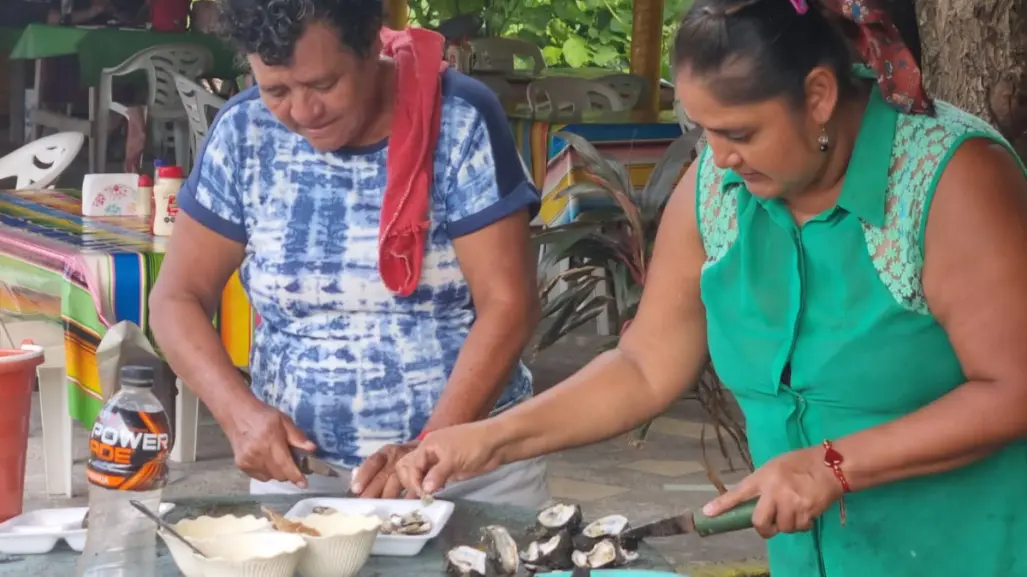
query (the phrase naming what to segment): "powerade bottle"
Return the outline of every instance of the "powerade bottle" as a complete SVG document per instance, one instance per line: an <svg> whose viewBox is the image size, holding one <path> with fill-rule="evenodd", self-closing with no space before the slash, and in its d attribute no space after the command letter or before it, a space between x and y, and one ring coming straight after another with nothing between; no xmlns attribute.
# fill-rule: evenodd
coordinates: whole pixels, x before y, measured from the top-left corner
<svg viewBox="0 0 1027 577"><path fill-rule="evenodd" d="M120 372L120 389L106 404L94 423L90 437L90 455L87 465L87 476L89 483L89 508L86 544L78 563L77 576L82 577L154 577L156 556L156 525L133 507L129 501L137 500L157 514L168 475L167 461L170 439L168 418L161 403L153 393L154 370L145 366L124 366Z"/></svg>

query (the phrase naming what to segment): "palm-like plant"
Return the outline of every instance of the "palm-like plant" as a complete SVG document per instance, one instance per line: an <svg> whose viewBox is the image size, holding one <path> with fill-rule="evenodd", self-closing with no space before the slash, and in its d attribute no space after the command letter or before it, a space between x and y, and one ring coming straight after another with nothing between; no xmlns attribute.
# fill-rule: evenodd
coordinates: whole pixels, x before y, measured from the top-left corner
<svg viewBox="0 0 1027 577"><path fill-rule="evenodd" d="M561 196L581 195L604 196L612 200L611 207L588 210L571 223L541 230L533 237L544 251L539 264L542 277L559 262L569 261L569 267L546 280L540 289L543 302L543 327L534 347L536 353L554 344L575 330L605 314L610 314L622 333L635 315L645 283L656 234L665 204L688 162L692 159L702 131L696 128L676 140L655 166L645 186L636 190L624 165L602 154L582 136L560 131L553 136L564 139L580 159L585 179L559 192ZM744 427L730 405L730 397L708 364L694 393L711 419L722 454L731 463L726 437L733 441L746 465L752 469ZM637 445L645 441L651 422L637 430L632 442ZM603 350L615 347L620 334L608 338L602 345ZM707 472L714 484L722 486L711 467L707 466ZM599 294L601 288L612 288L611 295Z"/></svg>

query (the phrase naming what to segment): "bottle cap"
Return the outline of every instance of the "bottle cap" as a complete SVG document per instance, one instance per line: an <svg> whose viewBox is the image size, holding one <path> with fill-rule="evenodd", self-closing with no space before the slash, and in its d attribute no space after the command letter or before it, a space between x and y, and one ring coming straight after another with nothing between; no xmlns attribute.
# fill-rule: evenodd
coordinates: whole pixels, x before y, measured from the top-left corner
<svg viewBox="0 0 1027 577"><path fill-rule="evenodd" d="M138 187L152 187L153 183L152 179L149 175L145 174L139 174Z"/></svg>
<svg viewBox="0 0 1027 577"><path fill-rule="evenodd" d="M154 371L152 367L140 365L128 365L122 367L120 371L120 380L122 385L126 385L147 388L152 387L154 383Z"/></svg>
<svg viewBox="0 0 1027 577"><path fill-rule="evenodd" d="M161 166L157 172L157 178L184 179L184 170L179 166Z"/></svg>

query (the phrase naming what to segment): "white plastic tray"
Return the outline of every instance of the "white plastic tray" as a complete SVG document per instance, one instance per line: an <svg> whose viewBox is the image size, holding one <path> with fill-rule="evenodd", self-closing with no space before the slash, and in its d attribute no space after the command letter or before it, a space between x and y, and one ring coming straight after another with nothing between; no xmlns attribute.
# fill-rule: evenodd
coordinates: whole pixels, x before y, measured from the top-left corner
<svg viewBox="0 0 1027 577"><path fill-rule="evenodd" d="M0 524L0 554L40 554L49 552L56 546L59 540L63 539L73 551L82 552L86 538L86 529L80 528L88 509L87 507L43 509L25 513ZM162 503L159 508L160 515L164 515L173 509L175 505L170 503Z"/></svg>
<svg viewBox="0 0 1027 577"><path fill-rule="evenodd" d="M384 519L394 514L405 514L419 509L432 522L432 529L428 534L417 536L389 535L378 535L370 555L387 556L416 556L428 541L437 537L453 513L454 505L451 501L435 500L431 505L424 507L419 500L353 499L313 498L300 501L284 515L290 519L301 518L311 513L314 507L321 506L331 507L340 512L357 515L376 515Z"/></svg>

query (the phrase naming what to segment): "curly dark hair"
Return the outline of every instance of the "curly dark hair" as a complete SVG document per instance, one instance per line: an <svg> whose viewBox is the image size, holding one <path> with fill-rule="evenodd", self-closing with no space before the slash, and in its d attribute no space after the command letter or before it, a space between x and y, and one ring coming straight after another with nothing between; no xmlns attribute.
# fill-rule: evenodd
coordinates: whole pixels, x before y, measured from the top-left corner
<svg viewBox="0 0 1027 577"><path fill-rule="evenodd" d="M364 58L368 56L382 24L383 12L382 0L218 0L222 17L222 33L244 53L259 55L263 62L271 66L288 65L292 59L297 41L311 22L324 22L338 31L342 43Z"/></svg>

